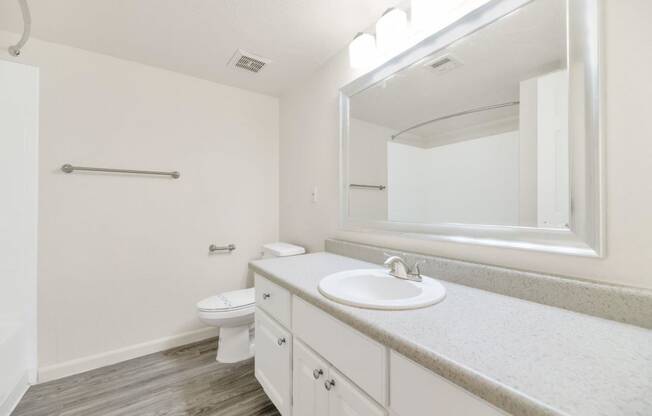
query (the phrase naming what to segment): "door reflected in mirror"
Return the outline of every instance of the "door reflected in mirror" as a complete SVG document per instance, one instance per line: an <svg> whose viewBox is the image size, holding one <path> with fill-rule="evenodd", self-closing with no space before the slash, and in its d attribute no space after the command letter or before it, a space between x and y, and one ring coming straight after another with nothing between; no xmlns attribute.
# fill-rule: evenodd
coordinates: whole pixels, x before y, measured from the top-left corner
<svg viewBox="0 0 652 416"><path fill-rule="evenodd" d="M569 141L566 1L562 0L536 0L380 82L349 97L348 166L348 216L365 220L430 224L451 223L568 229L570 210Z"/></svg>

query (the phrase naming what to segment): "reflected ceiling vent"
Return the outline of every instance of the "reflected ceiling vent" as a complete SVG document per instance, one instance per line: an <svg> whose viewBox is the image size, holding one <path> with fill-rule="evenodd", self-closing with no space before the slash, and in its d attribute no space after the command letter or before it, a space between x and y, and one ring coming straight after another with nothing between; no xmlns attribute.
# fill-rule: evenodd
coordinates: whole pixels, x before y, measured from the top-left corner
<svg viewBox="0 0 652 416"><path fill-rule="evenodd" d="M256 73L260 72L265 66L271 62L271 60L239 49L238 48L229 62L228 61L228 66L247 71L251 72Z"/></svg>
<svg viewBox="0 0 652 416"><path fill-rule="evenodd" d="M445 55L436 58L432 60L425 63L424 66L433 71L439 74L447 73L462 66L463 65L461 61L455 57L451 55Z"/></svg>

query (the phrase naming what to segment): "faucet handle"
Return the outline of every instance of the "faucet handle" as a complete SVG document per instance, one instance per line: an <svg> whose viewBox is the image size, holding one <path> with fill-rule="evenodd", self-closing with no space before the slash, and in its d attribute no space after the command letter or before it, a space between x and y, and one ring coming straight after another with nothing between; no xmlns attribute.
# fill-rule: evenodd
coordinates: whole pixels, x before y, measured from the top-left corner
<svg viewBox="0 0 652 416"><path fill-rule="evenodd" d="M420 266L421 266L427 262L424 260L420 260L422 261L417 261L414 265L411 271L410 270L410 275L417 276L421 276Z"/></svg>

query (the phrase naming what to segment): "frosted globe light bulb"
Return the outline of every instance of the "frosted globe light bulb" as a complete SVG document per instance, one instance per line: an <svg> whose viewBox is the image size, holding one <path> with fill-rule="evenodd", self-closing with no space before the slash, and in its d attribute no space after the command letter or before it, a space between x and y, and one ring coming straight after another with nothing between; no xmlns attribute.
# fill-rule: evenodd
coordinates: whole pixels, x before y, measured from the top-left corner
<svg viewBox="0 0 652 416"><path fill-rule="evenodd" d="M376 29L377 47L383 54L388 55L398 51L403 45L407 37L408 29L407 12L396 8L389 8L376 23Z"/></svg>
<svg viewBox="0 0 652 416"><path fill-rule="evenodd" d="M368 67L374 62L376 55L376 42L374 36L368 33L359 32L354 38L349 45L349 57L350 67L358 69Z"/></svg>

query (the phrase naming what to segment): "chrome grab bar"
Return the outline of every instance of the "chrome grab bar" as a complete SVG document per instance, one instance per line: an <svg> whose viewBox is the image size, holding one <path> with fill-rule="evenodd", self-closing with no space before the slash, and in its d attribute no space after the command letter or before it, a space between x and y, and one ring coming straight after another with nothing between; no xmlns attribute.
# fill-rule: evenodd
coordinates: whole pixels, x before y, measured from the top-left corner
<svg viewBox="0 0 652 416"><path fill-rule="evenodd" d="M125 169L103 168L99 168L78 166L74 166L70 164L64 164L61 168L62 171L66 173L71 173L75 171L81 171L104 172L120 173L141 174L171 176L172 178L177 179L180 177L180 173L177 171L165 172L167 171L157 171L139 170Z"/></svg>
<svg viewBox="0 0 652 416"><path fill-rule="evenodd" d="M235 250L236 246L234 244L230 244L226 246L218 246L212 243L209 247L209 253L221 252L228 251L229 253Z"/></svg>

